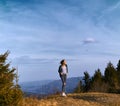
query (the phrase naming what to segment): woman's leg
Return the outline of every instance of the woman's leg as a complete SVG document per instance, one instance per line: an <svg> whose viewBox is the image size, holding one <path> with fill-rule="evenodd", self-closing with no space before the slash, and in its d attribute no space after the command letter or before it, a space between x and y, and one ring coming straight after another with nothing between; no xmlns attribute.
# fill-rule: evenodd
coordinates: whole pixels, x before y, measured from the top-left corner
<svg viewBox="0 0 120 106"><path fill-rule="evenodd" d="M62 83L62 92L65 92L66 84L66 75L62 75L61 77Z"/></svg>

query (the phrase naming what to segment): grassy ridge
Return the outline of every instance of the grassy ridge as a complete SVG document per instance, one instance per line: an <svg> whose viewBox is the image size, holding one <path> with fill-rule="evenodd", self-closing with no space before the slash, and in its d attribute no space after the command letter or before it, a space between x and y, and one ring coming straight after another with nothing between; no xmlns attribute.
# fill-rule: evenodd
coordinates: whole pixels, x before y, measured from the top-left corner
<svg viewBox="0 0 120 106"><path fill-rule="evenodd" d="M54 95L47 97L43 99L37 100L39 99L33 98L24 98L22 102L21 106L120 106L120 96L119 94L115 94L101 93L82 93L78 94L68 94L68 96L66 97L62 97L59 95Z"/></svg>

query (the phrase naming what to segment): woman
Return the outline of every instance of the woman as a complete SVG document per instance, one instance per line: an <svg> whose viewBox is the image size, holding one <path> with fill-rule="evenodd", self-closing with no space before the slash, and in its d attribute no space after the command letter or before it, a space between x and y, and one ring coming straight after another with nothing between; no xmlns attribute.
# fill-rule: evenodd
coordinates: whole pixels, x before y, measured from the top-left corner
<svg viewBox="0 0 120 106"><path fill-rule="evenodd" d="M58 70L62 83L62 96L66 96L65 91L66 85L66 81L68 72L68 68L66 62L66 60L64 58L63 60L61 60L60 64L62 65L59 66L59 70Z"/></svg>

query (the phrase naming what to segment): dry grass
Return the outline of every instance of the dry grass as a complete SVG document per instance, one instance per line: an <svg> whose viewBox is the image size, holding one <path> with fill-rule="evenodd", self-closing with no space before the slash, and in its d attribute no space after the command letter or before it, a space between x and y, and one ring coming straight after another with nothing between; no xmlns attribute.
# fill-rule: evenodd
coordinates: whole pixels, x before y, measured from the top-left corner
<svg viewBox="0 0 120 106"><path fill-rule="evenodd" d="M24 98L24 99L21 106L120 106L120 96L119 94L115 94L101 93L81 93L79 94L68 94L68 96L66 97L61 97L60 95L56 95L50 96L46 98L39 100L35 98Z"/></svg>

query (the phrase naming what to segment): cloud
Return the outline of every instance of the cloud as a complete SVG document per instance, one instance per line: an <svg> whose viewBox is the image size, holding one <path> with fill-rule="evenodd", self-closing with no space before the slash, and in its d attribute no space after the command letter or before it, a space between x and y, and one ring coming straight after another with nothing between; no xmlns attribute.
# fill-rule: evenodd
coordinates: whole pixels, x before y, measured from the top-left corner
<svg viewBox="0 0 120 106"><path fill-rule="evenodd" d="M98 21L98 24L104 26L102 27L106 27L107 30L107 28L110 29L111 32L111 30L115 30L119 31L120 27L120 19L119 21L120 13L119 15L120 7L120 1L115 2L117 1L114 2L110 5L106 6L106 8L104 8L101 12L101 14L97 17Z"/></svg>
<svg viewBox="0 0 120 106"><path fill-rule="evenodd" d="M22 56L20 57L14 58L14 64L25 65L37 65L41 64L52 63L57 61L57 59L53 59L43 58L33 58L32 56L32 58L29 56Z"/></svg>
<svg viewBox="0 0 120 106"><path fill-rule="evenodd" d="M115 10L119 8L120 10L120 2L117 2L116 4L110 7L106 10L106 12L110 12Z"/></svg>
<svg viewBox="0 0 120 106"><path fill-rule="evenodd" d="M46 58L33 58L32 56L32 58L29 56L20 56L22 57L17 57L13 59L11 59L12 63L18 65L34 65L47 64L59 63L61 59L64 59L62 58L58 58L60 57L56 58L48 58L50 59ZM66 60L70 62L77 61L80 59L72 58L65 58Z"/></svg>
<svg viewBox="0 0 120 106"><path fill-rule="evenodd" d="M87 38L82 42L85 44L95 43L97 41L93 38Z"/></svg>

